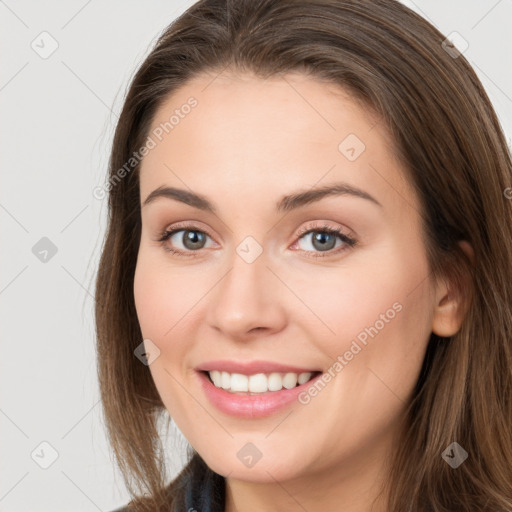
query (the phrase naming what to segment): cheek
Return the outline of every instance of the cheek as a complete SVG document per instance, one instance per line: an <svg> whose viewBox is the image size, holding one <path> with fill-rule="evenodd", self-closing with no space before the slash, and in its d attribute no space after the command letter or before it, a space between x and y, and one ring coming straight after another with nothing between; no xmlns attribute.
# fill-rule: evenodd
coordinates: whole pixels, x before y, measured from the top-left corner
<svg viewBox="0 0 512 512"><path fill-rule="evenodd" d="M297 279L296 275L304 276L305 272L290 271L282 279L288 283L293 283L294 292L302 304L297 303L297 313L303 309L305 315L294 315L293 322L300 322L307 331L317 328L318 336L334 350L343 345L343 340L351 340L376 324L379 331L399 316L405 316L397 310L410 310L412 306L417 310L426 305L424 290L411 292L426 275L422 265L413 266L407 262L383 252L375 256L371 262L365 260L338 270L330 268L322 268L313 273L310 269L308 278Z"/></svg>
<svg viewBox="0 0 512 512"><path fill-rule="evenodd" d="M193 312L192 305L196 302L194 288L186 285L188 280L178 268L162 268L162 263L157 261L142 249L138 259L134 279L134 299L138 319L144 339L148 339L158 347L160 354L148 367L162 401L174 420L181 424L187 419L184 412L190 409L190 397L179 384L183 380L182 367L187 363L187 337L183 331Z"/></svg>
<svg viewBox="0 0 512 512"><path fill-rule="evenodd" d="M329 283L310 291L306 300L315 307L327 328L323 329L324 334L316 339L317 346L339 363L335 368L331 365L334 374L342 376L335 385L348 402L356 396L361 407L361 419L367 410L383 411L391 404L400 405L400 401L406 401L417 381L431 331L432 312L427 263L421 257L408 259L397 254L377 259L381 264L355 266L338 277L333 276ZM360 406L353 402L354 411Z"/></svg>
<svg viewBox="0 0 512 512"><path fill-rule="evenodd" d="M310 267L308 278L297 279L297 275L307 275L298 268L288 272L282 280L294 284L293 290L310 311L303 315L294 315L294 322L299 322L304 333L316 330L318 334L310 337L320 350L332 359L345 355L354 371L359 371L365 364L371 369L385 367L398 371L410 384L420 367L431 329L432 311L428 265L420 243L414 244L409 240L409 251L401 250L402 243L384 244L349 260L344 268L341 264L339 269L318 267L313 276ZM305 307L299 304L297 312Z"/></svg>
<svg viewBox="0 0 512 512"><path fill-rule="evenodd" d="M163 290L161 278L155 267L145 264L144 258L139 256L134 278L134 300L138 319L144 338L155 339L160 337L165 325L165 318L164 311L167 307L163 299L162 292Z"/></svg>
<svg viewBox="0 0 512 512"><path fill-rule="evenodd" d="M143 335L148 338L153 339L157 345L170 338L186 324L191 312L193 315L193 306L205 292L202 288L200 276L195 277L193 272L184 271L178 267L172 267L162 264L162 258L157 262L155 258L151 258L142 251L139 256L134 278L134 297L137 314Z"/></svg>

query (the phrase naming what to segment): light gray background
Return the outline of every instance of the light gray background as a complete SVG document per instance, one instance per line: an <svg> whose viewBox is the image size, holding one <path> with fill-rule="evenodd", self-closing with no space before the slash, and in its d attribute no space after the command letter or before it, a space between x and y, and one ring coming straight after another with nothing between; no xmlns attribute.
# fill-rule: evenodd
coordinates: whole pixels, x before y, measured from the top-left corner
<svg viewBox="0 0 512 512"><path fill-rule="evenodd" d="M0 427L1 435L0 512L109 511L129 500L127 492L113 463L103 428L96 377L93 313L94 278L105 227L107 201L93 198L92 189L104 182L112 135L128 81L162 30L192 3L167 0L135 1L118 0L28 1L0 0L0 37L2 52L0 83L1 127L1 171L0 206L2 264L0 278L0 298L2 334ZM512 0L435 0L404 1L447 35L456 30L470 45L464 53L474 67L491 98L510 143L512 132ZM168 440L173 475L184 463L184 439L175 428ZM43 263L33 252L34 246L45 236L58 248L56 254ZM39 35L46 30L58 44L57 50L45 60L31 48L32 41L42 50L51 48L51 41ZM51 462L52 448L59 456L46 470L40 466Z"/></svg>

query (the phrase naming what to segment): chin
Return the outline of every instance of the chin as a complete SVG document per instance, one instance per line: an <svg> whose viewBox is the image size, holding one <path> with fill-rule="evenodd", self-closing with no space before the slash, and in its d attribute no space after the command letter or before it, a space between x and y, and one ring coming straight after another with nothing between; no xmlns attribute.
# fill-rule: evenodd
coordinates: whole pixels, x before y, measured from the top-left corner
<svg viewBox="0 0 512 512"><path fill-rule="evenodd" d="M233 479L258 483L275 483L276 481L286 481L300 476L301 469L294 460L284 461L280 455L274 452L266 458L263 454L260 459L251 466L246 466L237 456L224 459L220 459L212 454L206 457L201 456L208 466L215 472L225 477Z"/></svg>

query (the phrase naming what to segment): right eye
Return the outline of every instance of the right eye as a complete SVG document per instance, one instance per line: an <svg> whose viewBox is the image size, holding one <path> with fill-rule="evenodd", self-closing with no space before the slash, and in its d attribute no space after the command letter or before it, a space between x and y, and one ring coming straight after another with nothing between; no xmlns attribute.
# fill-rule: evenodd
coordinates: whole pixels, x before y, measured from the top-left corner
<svg viewBox="0 0 512 512"><path fill-rule="evenodd" d="M209 235L203 231L198 229L192 225L180 226L174 229L166 230L160 234L158 241L162 243L164 250L177 255L186 257L190 256L194 257L197 254L193 254L204 248L206 239ZM181 243L182 247L177 249L174 246Z"/></svg>

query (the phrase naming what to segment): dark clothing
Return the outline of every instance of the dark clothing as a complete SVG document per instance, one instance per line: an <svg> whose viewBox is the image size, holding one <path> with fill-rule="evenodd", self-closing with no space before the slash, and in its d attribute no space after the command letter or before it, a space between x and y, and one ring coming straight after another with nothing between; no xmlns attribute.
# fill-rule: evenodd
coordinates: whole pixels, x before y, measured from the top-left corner
<svg viewBox="0 0 512 512"><path fill-rule="evenodd" d="M196 474L187 476L184 492L184 498L185 502L178 512L224 512L225 508L225 478L209 469L202 460L193 472ZM126 504L125 506L117 509L111 512L132 512Z"/></svg>
<svg viewBox="0 0 512 512"><path fill-rule="evenodd" d="M189 479L186 487L185 508L183 512L224 512L225 508L225 478L211 471L208 467L200 481Z"/></svg>

